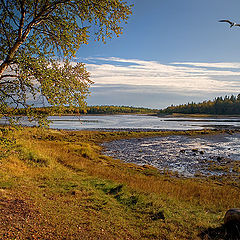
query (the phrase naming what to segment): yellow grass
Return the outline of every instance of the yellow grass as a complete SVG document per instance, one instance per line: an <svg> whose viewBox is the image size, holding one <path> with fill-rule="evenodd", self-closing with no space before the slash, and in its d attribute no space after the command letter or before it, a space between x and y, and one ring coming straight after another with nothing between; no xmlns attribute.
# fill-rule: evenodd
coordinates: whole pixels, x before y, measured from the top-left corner
<svg viewBox="0 0 240 240"><path fill-rule="evenodd" d="M200 233L210 227L221 227L223 217L226 210L233 207L240 207L240 198L238 182L233 186L231 182L221 180L180 178L169 173L164 174L152 167L124 163L101 154L101 148L97 143L108 140L130 137L144 137L158 135L165 135L170 133L132 133L126 132L122 133L71 131L44 130L32 128L26 128L16 131L11 134L16 138L16 144L9 154L1 159L0 177L0 194L4 202L0 207L5 214L0 223L0 239L32 239L36 238L43 239L47 236L51 239L185 239L196 239ZM20 210L13 213L7 208L10 203L17 200L22 200L22 209L26 209L24 215ZM210 132L180 132L179 134L194 135L211 133ZM13 217L12 226L6 227L9 216ZM39 224L35 224L36 220Z"/></svg>

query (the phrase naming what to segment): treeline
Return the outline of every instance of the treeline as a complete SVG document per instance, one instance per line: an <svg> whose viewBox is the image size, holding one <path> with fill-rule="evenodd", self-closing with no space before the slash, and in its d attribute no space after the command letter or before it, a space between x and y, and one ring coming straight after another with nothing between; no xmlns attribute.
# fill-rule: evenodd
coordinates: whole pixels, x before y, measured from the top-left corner
<svg viewBox="0 0 240 240"><path fill-rule="evenodd" d="M30 112L35 114L36 115L50 115L67 114L65 115L72 114L151 114L156 113L160 110L145 108L140 107L120 106L89 106L86 108L68 107L60 108L62 109L50 107L42 107L26 109L25 108L13 109L8 111L14 113L14 115L28 115L29 113Z"/></svg>
<svg viewBox="0 0 240 240"><path fill-rule="evenodd" d="M218 97L213 100L205 101L200 103L196 103L192 102L193 103L184 104L176 106L172 106L165 108L167 109L160 110L161 115L162 114L178 113L187 114L205 114L226 115L236 115L240 114L240 93L236 96L232 95L223 97Z"/></svg>
<svg viewBox="0 0 240 240"><path fill-rule="evenodd" d="M91 106L87 108L87 113L90 114L127 114L125 113L132 114L145 114L156 113L159 111L155 109L144 108L142 107L138 107L120 106Z"/></svg>

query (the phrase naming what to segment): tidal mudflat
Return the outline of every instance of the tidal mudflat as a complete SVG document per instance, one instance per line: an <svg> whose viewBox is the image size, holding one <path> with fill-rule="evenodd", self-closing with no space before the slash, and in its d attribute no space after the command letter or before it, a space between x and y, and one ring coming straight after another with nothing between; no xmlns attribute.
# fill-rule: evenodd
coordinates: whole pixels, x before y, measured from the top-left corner
<svg viewBox="0 0 240 240"><path fill-rule="evenodd" d="M213 175L225 175L230 174L235 176L240 175L240 133L235 133L233 134L207 135L195 137L189 136L179 136L153 137L149 138L129 139L118 140L104 143L104 154L124 161L129 163L133 163L141 165L150 165L162 170L167 170L176 171L180 174L186 176L202 175L206 176Z"/></svg>

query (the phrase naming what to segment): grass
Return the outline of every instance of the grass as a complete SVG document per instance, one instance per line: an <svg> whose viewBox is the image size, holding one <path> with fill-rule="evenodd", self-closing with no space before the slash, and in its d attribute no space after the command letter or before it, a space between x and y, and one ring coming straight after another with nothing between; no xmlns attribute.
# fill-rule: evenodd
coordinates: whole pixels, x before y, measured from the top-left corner
<svg viewBox="0 0 240 240"><path fill-rule="evenodd" d="M240 207L239 180L234 179L234 185L230 179L190 178L179 178L168 172L164 174L152 167L124 163L101 154L99 143L116 139L136 137L163 136L170 134L183 134L191 136L202 134L218 134L222 132L205 130L201 131L175 132L111 132L69 131L46 130L33 128L25 128L8 132L4 137L16 140L9 152L4 151L4 156L0 161L0 239L170 239L212 239L221 233L221 226L226 210L233 207Z"/></svg>

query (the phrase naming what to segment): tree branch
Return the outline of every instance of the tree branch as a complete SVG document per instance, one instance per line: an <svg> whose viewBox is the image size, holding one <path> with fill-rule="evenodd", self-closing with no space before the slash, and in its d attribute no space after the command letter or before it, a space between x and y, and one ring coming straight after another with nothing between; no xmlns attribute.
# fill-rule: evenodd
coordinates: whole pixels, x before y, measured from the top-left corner
<svg viewBox="0 0 240 240"><path fill-rule="evenodd" d="M20 105L25 106L26 105L24 101L23 102L15 99L12 95L8 94L4 91L1 89L0 88L0 92L6 97L11 99L13 103L17 105L18 107Z"/></svg>
<svg viewBox="0 0 240 240"><path fill-rule="evenodd" d="M4 0L1 0L3 6L5 11L9 14L7 15L12 19L16 26L18 26L18 24L15 19L14 16L13 18L11 12L9 12L8 8L5 4Z"/></svg>
<svg viewBox="0 0 240 240"><path fill-rule="evenodd" d="M22 34L24 25L25 16L26 12L24 8L25 2L26 1L22 0L20 1L21 7L21 16L20 23L18 31L18 39L20 40L22 38Z"/></svg>
<svg viewBox="0 0 240 240"><path fill-rule="evenodd" d="M8 45L10 50L11 44L10 39L5 27L2 21L1 22L2 28L7 39Z"/></svg>
<svg viewBox="0 0 240 240"><path fill-rule="evenodd" d="M19 77L17 75L7 74L3 75L0 77L0 79L2 79L8 77L14 78L15 77ZM1 82L0 84L2 84Z"/></svg>

